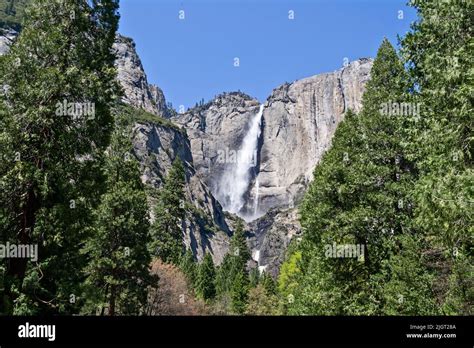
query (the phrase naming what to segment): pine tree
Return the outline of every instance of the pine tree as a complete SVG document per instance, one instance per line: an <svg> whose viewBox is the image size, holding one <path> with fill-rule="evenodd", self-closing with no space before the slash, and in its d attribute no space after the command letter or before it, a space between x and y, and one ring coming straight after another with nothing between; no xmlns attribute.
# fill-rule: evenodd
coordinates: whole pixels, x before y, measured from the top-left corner
<svg viewBox="0 0 474 348"><path fill-rule="evenodd" d="M155 210L155 221L153 225L152 232L153 243L152 244L152 252L166 262L178 264L184 252L184 248L181 224L185 216L185 207L184 209L185 197L184 187L185 185L185 171L182 161L177 157L174 162L168 176L165 180L165 182L158 195L158 200Z"/></svg>
<svg viewBox="0 0 474 348"><path fill-rule="evenodd" d="M230 247L230 251L232 255L236 258L237 266L241 269L245 269L247 264L251 257L249 249L247 245L243 223L239 220L233 235L231 239Z"/></svg>
<svg viewBox="0 0 474 348"><path fill-rule="evenodd" d="M196 283L196 292L202 299L206 300L210 300L214 298L216 294L215 283L215 269L213 261L211 254L206 253L199 267Z"/></svg>
<svg viewBox="0 0 474 348"><path fill-rule="evenodd" d="M334 314L371 314L380 310L375 304L377 295L372 288L371 276L379 271L381 264L388 256L392 247L391 238L409 229L411 199L408 193L416 176L413 167L404 154L403 143L405 118L401 114L389 112L392 106L406 105L405 93L408 89L404 67L395 50L388 41L384 40L379 48L363 98L363 108L359 115L348 112L345 119L338 127L331 148L315 171L315 178L306 195L302 208L302 223L306 231L305 238L309 243L304 244L315 250L302 252L303 273L307 273L306 280L298 284L302 294L297 300L311 302L316 314L325 314L328 309ZM323 253L327 247L335 244L361 246L363 250L363 258L328 257ZM320 288L311 284L314 278L331 279L331 283ZM330 301L327 296L334 297Z"/></svg>
<svg viewBox="0 0 474 348"><path fill-rule="evenodd" d="M239 314L244 314L246 307L248 298L249 284L249 280L247 274L244 272L238 272L234 278L232 283L231 294L232 304L231 306L234 313Z"/></svg>
<svg viewBox="0 0 474 348"><path fill-rule="evenodd" d="M184 256L181 261L180 267L187 279L191 286L195 286L194 285L196 281L197 271L196 263L194 259L194 256L191 250L187 250Z"/></svg>
<svg viewBox="0 0 474 348"><path fill-rule="evenodd" d="M261 278L259 269L256 267L254 268L252 268L249 273L250 287L253 288L257 287L261 280L260 278Z"/></svg>
<svg viewBox="0 0 474 348"><path fill-rule="evenodd" d="M415 201L414 221L418 229L422 231L430 242L429 248L432 254L437 255L433 263L438 265L436 283L443 286L437 286L437 297L446 300L442 306L445 313L453 314L472 315L472 303L474 299L472 250L474 232L472 212L474 193L472 182L473 174L473 104L472 100L474 71L473 67L472 44L474 3L462 0L441 2L437 1L417 0L411 2L417 11L419 20L413 24L412 30L402 41L403 51L416 87L414 94L417 101L423 106L422 118L412 120L413 125L409 140L410 157L417 163L420 173L420 178L414 191ZM446 269L450 278L446 281Z"/></svg>
<svg viewBox="0 0 474 348"><path fill-rule="evenodd" d="M101 204L97 210L96 232L89 240L84 251L91 259L90 263L87 268L87 283L89 293L87 310L94 309L102 304L101 312L103 315L106 307L108 315L125 314L140 314L147 303L147 289L158 281L150 275L150 268L151 258L146 245L150 242L147 199L140 177L140 171L138 162L130 152L132 145L125 134L130 131L119 126L114 135L111 146L107 151L106 170L107 178L107 192L103 195Z"/></svg>
<svg viewBox="0 0 474 348"><path fill-rule="evenodd" d="M219 296L223 296L230 292L233 280L234 268L234 257L228 252L224 257L216 272L216 283L215 281L216 289L216 294Z"/></svg>
<svg viewBox="0 0 474 348"><path fill-rule="evenodd" d="M2 221L0 228L0 240L18 244L38 244L40 259L34 266L25 259L12 259L6 266L0 312L25 314L53 312L73 313L78 311L77 304L70 300L79 294L83 268L87 256L78 254L78 247L84 243L92 223L91 208L98 204L103 178L100 161L103 151L108 144L112 127L111 107L118 91L115 79L114 56L111 50L118 23L118 0L74 1L59 1L45 0L33 2L30 6L23 31L9 53L0 59L0 86L7 86L0 97L0 146L4 155L0 159L0 214ZM72 112L76 102L89 106L88 112Z"/></svg>

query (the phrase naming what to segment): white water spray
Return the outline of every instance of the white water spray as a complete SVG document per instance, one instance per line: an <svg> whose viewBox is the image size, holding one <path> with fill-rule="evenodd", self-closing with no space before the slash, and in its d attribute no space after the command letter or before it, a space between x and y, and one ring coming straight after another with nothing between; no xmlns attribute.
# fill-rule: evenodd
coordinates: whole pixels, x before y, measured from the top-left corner
<svg viewBox="0 0 474 348"><path fill-rule="evenodd" d="M237 161L230 166L221 179L219 190L220 201L225 210L235 214L239 213L245 204L244 196L249 186L251 175L251 169L257 165L257 153L258 141L261 131L261 125L263 110L263 105L260 105L259 111L251 121L249 129L243 140L241 147L237 153Z"/></svg>

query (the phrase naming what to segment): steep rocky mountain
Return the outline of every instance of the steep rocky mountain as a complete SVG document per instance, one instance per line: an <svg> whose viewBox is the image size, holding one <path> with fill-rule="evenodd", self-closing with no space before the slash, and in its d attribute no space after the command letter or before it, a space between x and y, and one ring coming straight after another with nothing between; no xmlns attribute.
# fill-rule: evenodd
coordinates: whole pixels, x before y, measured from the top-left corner
<svg viewBox="0 0 474 348"><path fill-rule="evenodd" d="M247 210L257 205L260 216L275 207L291 208L299 202L312 176L314 168L330 145L332 137L339 123L348 109L359 111L365 84L369 79L372 59L360 59L339 70L332 73L323 74L285 84L275 89L264 105L261 126L261 133L256 150L256 161L246 194ZM220 180L225 170L232 162L232 154L239 151L244 137L248 132L251 121L259 109L259 101L241 93L230 93L217 96L213 101L171 118L187 129L197 172L209 186L215 196L219 198ZM258 203L255 200L258 179Z"/></svg>
<svg viewBox="0 0 474 348"><path fill-rule="evenodd" d="M117 58L116 63L119 81L125 93L123 101L131 107L126 108L131 119L135 121L132 130L134 154L140 162L143 174L142 181L147 184L150 194L150 201L153 205L153 190L161 186L175 158L179 156L184 162L186 173L186 192L187 200L192 204L187 208L188 213L182 227L185 242L199 260L207 252L211 252L216 263L220 263L223 257L227 253L231 232L221 206L195 172L191 147L185 131L162 117L174 114L166 106L163 94L159 88L148 83L147 78L140 60L136 52L133 40L119 35L114 46ZM1 30L0 35L0 55L7 53L10 46L18 35L14 30ZM232 218L227 219L232 223Z"/></svg>
<svg viewBox="0 0 474 348"><path fill-rule="evenodd" d="M369 78L373 61L369 59L360 59L339 70L332 73L321 74L278 87L266 101L263 116L262 135L257 179L259 183L259 200L258 204L261 214L275 207L292 207L299 202L312 178L313 170L326 150L330 147L332 137L345 112L350 109L356 112L360 111L362 96ZM255 197L255 193L251 190L250 197Z"/></svg>
<svg viewBox="0 0 474 348"><path fill-rule="evenodd" d="M119 81L124 91L123 102L133 107L129 109L132 118L135 122L132 133L134 153L139 161L142 169L142 181L153 189L160 188L174 161L178 157L184 162L186 173L186 197L190 203L186 219L182 225L186 245L191 249L197 258L201 259L205 252L211 252L216 263L220 263L228 249L230 233L230 229L221 206L207 187L196 174L194 161L190 143L185 131L164 118L174 115L174 111L167 107L163 93L159 87L149 84L140 59L136 51L135 42L131 39L118 35L114 47L117 58L116 63ZM153 198L149 198L153 206Z"/></svg>
<svg viewBox="0 0 474 348"><path fill-rule="evenodd" d="M258 266L275 276L284 257L286 248L294 237L301 233L295 206L299 203L312 177L313 170L331 144L331 140L338 125L343 119L346 111L350 109L356 112L360 110L362 97L373 61L369 59L359 59L334 72L318 75L282 85L275 89L264 104L259 125L260 129L255 146L254 162L250 171L243 199L246 203L238 214L248 220L247 228L253 259L258 262ZM246 94L234 92L221 94L208 103L189 110L185 113L174 116L172 120L186 129L197 173L210 188L214 196L227 208L222 189L233 189L222 184L222 178L229 172L237 180L238 173L233 173L235 160L242 148L246 137L260 108L260 103Z"/></svg>
<svg viewBox="0 0 474 348"><path fill-rule="evenodd" d="M118 35L115 42L114 47L117 56L116 65L118 72L118 78L124 91L123 101L128 104L140 109L144 109L147 112L165 117L171 116L172 112L167 106L163 92L159 87L148 83L146 74L141 61L137 53L134 41L130 38Z"/></svg>
<svg viewBox="0 0 474 348"><path fill-rule="evenodd" d="M189 203L187 217L182 226L185 241L199 260L207 252L211 253L216 263L220 262L229 249L229 242L236 216L225 212L226 205L222 183L223 176L233 178L240 151L244 148L250 134L255 137L250 153L254 162L244 168L248 173L242 197L245 204L239 214L247 219L246 230L255 265L276 277L289 242L301 234L296 207L312 177L312 172L324 153L330 146L333 134L348 108L359 112L363 92L370 75L372 59L360 59L337 71L283 84L275 89L263 105L257 100L241 92L222 93L209 102L179 114L167 107L163 92L156 86L149 84L133 40L119 35L114 46L117 58L118 79L124 91L123 99L134 122L132 135L135 155L141 163L143 181L152 192L161 185L177 155L186 163L186 193ZM0 34L0 54L5 54L18 33L11 30L3 30ZM153 193L149 201L153 204Z"/></svg>

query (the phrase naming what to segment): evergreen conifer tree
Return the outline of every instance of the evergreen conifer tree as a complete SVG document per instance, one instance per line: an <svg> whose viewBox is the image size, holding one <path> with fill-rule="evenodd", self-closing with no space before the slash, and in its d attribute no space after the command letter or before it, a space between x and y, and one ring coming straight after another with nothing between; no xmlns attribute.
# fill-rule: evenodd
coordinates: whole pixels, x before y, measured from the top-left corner
<svg viewBox="0 0 474 348"><path fill-rule="evenodd" d="M195 262L193 254L191 250L187 250L185 253L184 257L182 258L181 265L180 265L182 270L191 286L194 286L196 280L197 272L196 262Z"/></svg>
<svg viewBox="0 0 474 348"><path fill-rule="evenodd" d="M414 94L416 102L421 104L423 112L422 117L410 119L413 125L409 136L408 147L412 161L416 162L421 176L414 190L415 201L414 222L429 243L426 248L433 257L430 262L439 266L434 269L436 275L436 296L443 299L442 309L445 314L472 315L472 305L474 298L472 248L474 241L474 227L472 211L474 196L472 181L473 175L473 103L472 99L474 74L472 48L474 4L470 1L438 1L414 0L410 3L416 8L419 20L413 24L412 29L402 41L402 50L416 87ZM447 282L445 273L449 274Z"/></svg>
<svg viewBox="0 0 474 348"><path fill-rule="evenodd" d="M325 313L328 304L333 303L325 297L332 295L337 306L333 306L334 314L372 314L381 310L374 304L378 295L372 287L371 276L379 272L382 262L388 258L395 242L393 236L404 233L410 229L411 199L408 193L417 174L404 154L403 142L405 118L400 112L400 106L406 104L407 80L403 65L391 44L385 39L379 48L363 98L363 108L359 115L348 112L344 121L339 125L331 148L315 171L315 179L307 193L302 208L302 222L306 232L304 238L310 242L305 244L315 250L301 252L304 273L315 273L315 277L322 279L329 277L332 281L320 289L309 282L312 276L307 276L308 283L300 282L307 291L302 291L313 306L319 302L319 313ZM342 258L333 253L324 252L335 245L348 245L361 248L362 254L351 258Z"/></svg>
<svg viewBox="0 0 474 348"><path fill-rule="evenodd" d="M202 299L206 300L210 300L214 298L216 293L215 284L215 269L211 254L206 253L203 260L200 264L196 282L196 289L197 293Z"/></svg>
<svg viewBox="0 0 474 348"><path fill-rule="evenodd" d="M185 170L182 162L178 156L175 160L162 188L160 190L155 210L155 221L152 228L152 236L153 240L152 247L152 253L160 257L164 262L173 263L178 265L183 255L184 249L182 230L182 223L185 216L185 207L184 209L185 195L184 189L185 183Z"/></svg>
<svg viewBox="0 0 474 348"><path fill-rule="evenodd" d="M87 269L87 293L88 305L85 309L94 311L99 305L103 315L106 309L108 315L124 314L128 315L141 313L146 304L148 288L156 284L157 280L150 273L151 258L147 247L150 241L148 207L144 186L141 182L139 164L130 152L132 145L128 138L129 130L118 127L114 134L111 145L107 152L106 166L107 182L107 192L103 195L101 203L96 213L96 231L88 242L84 251L91 259Z"/></svg>
<svg viewBox="0 0 474 348"><path fill-rule="evenodd" d="M82 270L88 259L77 251L87 238L92 225L91 208L99 203L103 178L100 159L109 141L112 124L111 108L118 93L112 48L118 23L118 0L71 1L45 0L32 2L28 10L23 31L7 55L0 58L0 85L5 87L0 96L0 146L3 155L0 160L0 240L18 244L38 245L40 258L36 265L23 258L2 261L5 271L0 277L4 285L0 303L0 312L22 314L49 313L78 313L77 302L70 299L78 296L82 279Z"/></svg>

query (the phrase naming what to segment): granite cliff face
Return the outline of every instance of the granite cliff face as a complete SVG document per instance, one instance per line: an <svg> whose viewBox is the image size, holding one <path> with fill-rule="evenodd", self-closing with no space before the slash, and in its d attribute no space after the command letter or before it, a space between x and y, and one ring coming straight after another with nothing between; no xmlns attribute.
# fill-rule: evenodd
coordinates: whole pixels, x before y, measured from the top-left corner
<svg viewBox="0 0 474 348"><path fill-rule="evenodd" d="M17 32L11 29L4 29L0 28L0 55L5 55L8 51L10 46L12 45L18 34Z"/></svg>
<svg viewBox="0 0 474 348"><path fill-rule="evenodd" d="M290 208L299 202L312 178L313 170L325 152L330 146L333 135L338 125L344 117L344 113L350 109L356 112L360 111L362 96L369 78L372 65L372 59L360 59L335 72L313 76L290 84L285 84L274 90L271 96L266 100L263 116L263 137L261 141L260 158L257 178L259 182L259 209L263 213L274 207Z"/></svg>
<svg viewBox="0 0 474 348"><path fill-rule="evenodd" d="M335 72L317 75L290 83L286 83L275 89L264 104L261 125L261 130L255 149L255 163L250 170L248 184L244 197L246 204L238 214L246 219L252 213L247 229L252 254L260 269L276 276L288 245L301 231L295 207L300 201L313 175L314 169L331 143L334 132L348 110L359 111L366 83L369 79L373 61L369 59L360 59ZM187 130L197 174L210 188L213 195L226 207L225 202L221 199L222 177L233 164L233 155L238 153L260 106L258 101L240 92L221 94L210 102L173 117L173 121Z"/></svg>
<svg viewBox="0 0 474 348"><path fill-rule="evenodd" d="M146 74L144 70L140 59L136 51L135 42L131 39L118 34L113 48L117 57L115 65L116 65L118 74L118 79L123 89L124 93L123 101L128 104L153 114L168 117L171 115L172 111L168 109L164 95L162 91L159 87L148 83Z"/></svg>
<svg viewBox="0 0 474 348"><path fill-rule="evenodd" d="M186 175L186 183L185 190L187 201L192 204L192 208L187 210L186 219L182 225L185 243L193 252L198 259L202 258L205 252L211 252L216 263L220 263L228 249L230 230L219 202L214 198L209 189L199 178L195 173L189 141L183 131L176 128L152 122L139 122L134 125L132 136L135 155L140 163L142 174L142 181L150 188L159 188L163 184L163 180L167 175L175 158L179 157L184 163ZM153 197L149 200L153 204Z"/></svg>
<svg viewBox="0 0 474 348"><path fill-rule="evenodd" d="M134 124L132 132L132 140L134 148L134 153L140 163L142 172L142 181L150 188L158 189L163 183L175 159L179 157L184 163L186 175L186 192L187 200L192 206L189 210L182 224L183 236L186 244L200 260L206 252L211 252L215 263L220 263L223 257L227 252L231 233L220 204L214 197L207 186L196 174L191 146L185 130L169 121L165 122L161 117L167 117L173 115L174 111L168 109L162 91L156 86L148 84L147 78L140 60L135 50L135 45L131 39L118 36L114 47L117 58L116 63L118 79L124 91L123 102L137 109L142 109L157 116L154 122L152 116L149 121L138 121ZM153 207L154 200L150 196L150 202Z"/></svg>
<svg viewBox="0 0 474 348"><path fill-rule="evenodd" d="M222 178L235 164L238 160L239 151L245 135L249 130L251 120L259 110L260 103L248 95L238 92L220 94L207 104L194 108L183 114L176 115L171 120L185 128L189 137L195 166L197 173L210 188L213 194L225 206L225 193L222 189Z"/></svg>
<svg viewBox="0 0 474 348"><path fill-rule="evenodd" d="M372 59L360 59L335 72L318 75L282 85L276 88L264 104L260 136L256 147L255 164L251 171L247 191L245 195L246 204L240 215L245 216L246 212L257 209L256 217L261 216L271 209L276 207L291 208L299 202L312 178L313 170L326 150L330 147L332 137L345 112L350 109L356 112L360 110L362 97L372 64ZM248 132L250 122L259 110L259 102L244 94L237 92L218 96L210 102L171 119L187 129L196 169L216 197L220 197L219 191L223 174L232 163L232 155L239 152L244 137Z"/></svg>

